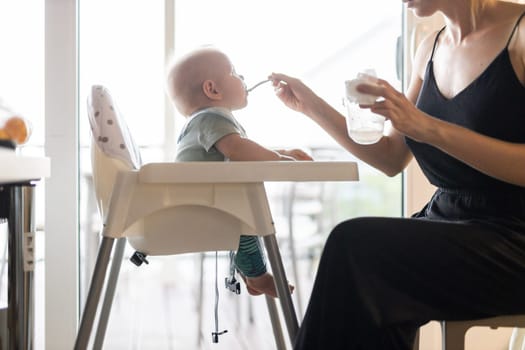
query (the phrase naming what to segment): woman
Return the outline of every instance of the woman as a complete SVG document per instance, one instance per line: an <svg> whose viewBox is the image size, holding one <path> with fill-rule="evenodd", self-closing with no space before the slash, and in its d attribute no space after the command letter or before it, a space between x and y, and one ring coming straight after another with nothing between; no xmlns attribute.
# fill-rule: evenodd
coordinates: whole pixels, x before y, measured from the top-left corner
<svg viewBox="0 0 525 350"><path fill-rule="evenodd" d="M384 97L368 108L390 120L394 128L376 144L365 146L354 143L347 135L344 117L298 80L279 73L271 76L280 98L288 107L308 115L350 152L390 176L398 175L414 156L428 178L438 189L425 207L412 218L357 218L339 224L330 234L323 253L308 308L294 349L411 349L417 329L430 320L461 320L525 312L525 92L525 20L521 20L525 6L496 0L403 0L417 16L429 16L441 11L445 19L445 27L424 40L416 53L410 84L405 96L380 79L380 86L360 85L358 91Z"/></svg>

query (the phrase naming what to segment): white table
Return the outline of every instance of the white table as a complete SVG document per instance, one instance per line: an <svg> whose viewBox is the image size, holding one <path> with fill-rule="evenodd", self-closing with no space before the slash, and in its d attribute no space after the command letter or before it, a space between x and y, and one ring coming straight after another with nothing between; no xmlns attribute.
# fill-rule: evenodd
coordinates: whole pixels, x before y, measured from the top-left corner
<svg viewBox="0 0 525 350"><path fill-rule="evenodd" d="M34 291L33 281L34 259L34 235L35 231L34 218L34 182L50 175L50 159L46 157L31 157L18 155L13 151L0 149L0 218L8 220L8 308L0 311L1 324L4 325L0 331L2 349L20 349L24 350L33 348L34 328Z"/></svg>

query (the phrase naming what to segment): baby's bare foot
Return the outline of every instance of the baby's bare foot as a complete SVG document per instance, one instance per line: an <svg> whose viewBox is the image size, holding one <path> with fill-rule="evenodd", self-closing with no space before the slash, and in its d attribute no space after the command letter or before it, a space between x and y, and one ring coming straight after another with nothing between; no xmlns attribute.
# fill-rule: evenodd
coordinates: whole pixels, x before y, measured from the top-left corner
<svg viewBox="0 0 525 350"><path fill-rule="evenodd" d="M269 273L264 273L263 275L256 277L243 277L244 282L245 281L248 292L251 295L257 295L266 294L270 296L275 298L277 297L277 293L275 285L273 276ZM294 285L289 285L290 292L293 292L294 289Z"/></svg>

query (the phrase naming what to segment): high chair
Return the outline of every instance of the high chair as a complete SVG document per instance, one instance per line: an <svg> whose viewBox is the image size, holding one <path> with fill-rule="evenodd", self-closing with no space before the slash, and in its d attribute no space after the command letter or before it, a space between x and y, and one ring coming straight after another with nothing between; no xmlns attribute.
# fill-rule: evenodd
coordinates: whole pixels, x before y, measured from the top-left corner
<svg viewBox="0 0 525 350"><path fill-rule="evenodd" d="M475 320L455 321L440 321L442 344L442 350L465 350L465 337L468 330L473 327L489 327L493 329L496 329L500 327L516 327L525 328L525 315L512 315L508 316L500 316ZM414 350L419 350L419 334L414 345ZM512 347L509 344L509 350L522 350L521 344L519 347Z"/></svg>
<svg viewBox="0 0 525 350"><path fill-rule="evenodd" d="M124 247L127 241L139 254L134 257L140 261L149 255L169 255L194 252L237 250L240 234L258 235L263 237L289 337L292 344L299 328L275 234L275 230L264 185L264 181L339 181L358 180L356 162L193 162L153 163L141 165L140 156L125 123L107 89L101 86L93 86L88 103L88 113L93 135L92 152L93 179L99 208L103 218L102 239L74 349L87 349L114 244L117 240L111 271L107 281L105 301L100 312L97 334L94 343L94 348L101 348L116 284ZM270 315L278 349L286 349L273 299L267 298Z"/></svg>

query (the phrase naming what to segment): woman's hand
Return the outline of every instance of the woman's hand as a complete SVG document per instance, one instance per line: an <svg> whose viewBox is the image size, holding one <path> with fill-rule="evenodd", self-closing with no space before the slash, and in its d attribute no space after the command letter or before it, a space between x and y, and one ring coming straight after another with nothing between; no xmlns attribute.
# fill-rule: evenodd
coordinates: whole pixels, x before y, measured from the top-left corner
<svg viewBox="0 0 525 350"><path fill-rule="evenodd" d="M386 119L391 121L393 127L399 132L409 137L418 141L423 141L426 134L431 128L431 124L434 119L427 114L418 109L411 101L407 99L405 95L395 89L385 80L377 79L377 85L361 84L356 87L359 92L370 94L383 97L371 105L362 105L361 108L368 108L374 113L384 116Z"/></svg>
<svg viewBox="0 0 525 350"><path fill-rule="evenodd" d="M268 77L271 79L277 95L284 104L291 109L308 115L312 108L312 107L319 98L315 93L300 80L280 73L273 73Z"/></svg>

